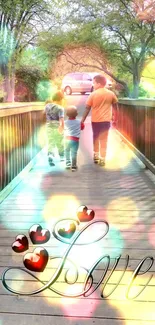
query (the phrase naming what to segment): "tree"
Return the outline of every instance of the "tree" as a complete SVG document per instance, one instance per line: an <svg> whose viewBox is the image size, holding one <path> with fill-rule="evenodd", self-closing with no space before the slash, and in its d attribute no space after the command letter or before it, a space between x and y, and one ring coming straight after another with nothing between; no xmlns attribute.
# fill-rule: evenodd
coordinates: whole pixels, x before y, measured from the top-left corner
<svg viewBox="0 0 155 325"><path fill-rule="evenodd" d="M59 16L56 12L56 8L54 6L54 2L51 3L47 0L0 0L0 72L4 79L4 84L3 82L5 96L4 101L13 101L14 93L15 79L15 75L16 65L21 54L24 48L30 45L35 46L38 34L41 30L50 30L57 27L56 25L58 22Z"/></svg>
<svg viewBox="0 0 155 325"><path fill-rule="evenodd" d="M134 6L137 13L138 18L142 21L150 22L154 22L155 20L155 2L152 0L143 0L145 1L139 0L135 0Z"/></svg>
<svg viewBox="0 0 155 325"><path fill-rule="evenodd" d="M146 61L151 56L155 54L155 23L154 19L144 19L139 16L140 12L144 11L151 12L151 4L154 11L154 2L150 0L104 0L80 0L78 3L73 0L72 3L72 23L74 27L73 31L75 39L84 43L88 39L94 41L94 36L96 35L95 44L98 39L99 34L101 38L99 42L101 48L106 54L113 69L114 73L112 73L106 69L106 67L102 65L102 70L107 74L114 78L116 81L120 82L120 76L124 75L126 80L131 79L132 76L133 90L132 96L136 98L138 97L139 85L143 69ZM126 83L124 82L124 87Z"/></svg>
<svg viewBox="0 0 155 325"><path fill-rule="evenodd" d="M38 99L37 92L38 86L40 83L49 79L48 71L49 61L48 54L44 51L37 47L33 48L28 48L23 51L19 61L18 59L18 64L16 65L15 80L15 100L18 101L33 101Z"/></svg>
<svg viewBox="0 0 155 325"><path fill-rule="evenodd" d="M110 64L108 56L105 47L104 49L102 38L98 30L97 36L92 30L93 24L89 23L90 24L86 24L81 28L77 28L68 32L59 31L59 33L53 37L48 33L42 33L42 34L39 40L39 45L42 49L46 50L49 55L51 62L51 76L52 80L59 79L60 82L62 78L66 73L74 71L84 71L101 72L108 75L111 78L122 87L128 96L128 87L126 83L123 79L124 74L120 77L115 74L115 67Z"/></svg>
<svg viewBox="0 0 155 325"><path fill-rule="evenodd" d="M21 67L21 68L16 70L15 80L16 78L15 87L15 100L18 101L33 101L37 100L37 90L38 84L44 80L45 80L45 76L39 68L34 66L27 66L25 67Z"/></svg>

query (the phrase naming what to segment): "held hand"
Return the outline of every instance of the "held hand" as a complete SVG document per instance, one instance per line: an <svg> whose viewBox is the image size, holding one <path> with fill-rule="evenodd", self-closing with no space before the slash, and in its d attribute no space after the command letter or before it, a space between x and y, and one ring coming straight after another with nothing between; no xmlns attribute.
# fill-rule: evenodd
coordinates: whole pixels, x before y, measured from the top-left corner
<svg viewBox="0 0 155 325"><path fill-rule="evenodd" d="M61 134L63 134L63 127L61 126L58 127L58 132Z"/></svg>
<svg viewBox="0 0 155 325"><path fill-rule="evenodd" d="M112 127L115 128L116 128L117 124L117 120L112 120Z"/></svg>

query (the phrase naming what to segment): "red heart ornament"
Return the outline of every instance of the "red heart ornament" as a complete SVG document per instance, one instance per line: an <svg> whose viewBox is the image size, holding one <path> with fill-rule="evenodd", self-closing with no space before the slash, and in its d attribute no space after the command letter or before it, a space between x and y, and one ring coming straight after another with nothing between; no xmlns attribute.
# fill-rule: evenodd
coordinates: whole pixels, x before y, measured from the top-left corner
<svg viewBox="0 0 155 325"><path fill-rule="evenodd" d="M87 218L88 220L86 221L90 221L94 218L95 214L94 210L90 209L88 209L87 212Z"/></svg>
<svg viewBox="0 0 155 325"><path fill-rule="evenodd" d="M41 247L37 247L32 253L27 253L24 257L23 264L24 262L25 267L29 270L36 272L43 272L47 264L49 256L48 257L48 253L45 248Z"/></svg>
<svg viewBox="0 0 155 325"><path fill-rule="evenodd" d="M95 214L94 210L89 209L85 206L80 206L77 210L77 216L81 223L82 222L88 222L92 220L94 218Z"/></svg>
<svg viewBox="0 0 155 325"><path fill-rule="evenodd" d="M46 229L42 229L42 227L40 225L36 224L32 226L29 231L29 235L31 240L33 244L42 244L47 242L50 238L50 231Z"/></svg>
<svg viewBox="0 0 155 325"><path fill-rule="evenodd" d="M16 236L16 238L14 239L16 239L14 243L13 241L12 248L16 253L20 253L25 251L27 250L29 246L27 237L23 234Z"/></svg>
<svg viewBox="0 0 155 325"><path fill-rule="evenodd" d="M83 217L84 219L87 214L87 212L88 208L85 206L84 205L80 206L77 210L77 216L80 221L84 220L83 219Z"/></svg>
<svg viewBox="0 0 155 325"><path fill-rule="evenodd" d="M70 239L73 235L76 230L76 227L74 223L72 223L71 225L70 223L69 229L66 230L65 228L60 228L58 231L59 235L65 238L69 238Z"/></svg>

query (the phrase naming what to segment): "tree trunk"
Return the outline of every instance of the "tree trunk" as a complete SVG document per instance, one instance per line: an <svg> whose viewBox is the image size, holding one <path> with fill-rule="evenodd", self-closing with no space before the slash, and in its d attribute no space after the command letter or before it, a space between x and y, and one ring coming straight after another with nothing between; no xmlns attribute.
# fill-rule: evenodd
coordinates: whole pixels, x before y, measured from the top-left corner
<svg viewBox="0 0 155 325"><path fill-rule="evenodd" d="M15 75L13 75L9 77L8 84L8 88L7 97L6 101L9 102L14 102L14 98L15 86Z"/></svg>
<svg viewBox="0 0 155 325"><path fill-rule="evenodd" d="M3 63L0 67L1 73L3 77L3 102L14 102L14 96L15 82L15 78L14 69L12 69L11 73L9 73L9 69L8 65L4 64Z"/></svg>
<svg viewBox="0 0 155 325"><path fill-rule="evenodd" d="M125 97L129 97L130 91L129 93L129 89L126 83L124 83L124 95Z"/></svg>
<svg viewBox="0 0 155 325"><path fill-rule="evenodd" d="M133 83L133 87L132 98L133 98L137 99L139 96L139 82L138 81L134 81Z"/></svg>
<svg viewBox="0 0 155 325"><path fill-rule="evenodd" d="M139 97L139 91L140 77L138 69L138 66L135 64L133 76L133 88L132 97L136 99Z"/></svg>

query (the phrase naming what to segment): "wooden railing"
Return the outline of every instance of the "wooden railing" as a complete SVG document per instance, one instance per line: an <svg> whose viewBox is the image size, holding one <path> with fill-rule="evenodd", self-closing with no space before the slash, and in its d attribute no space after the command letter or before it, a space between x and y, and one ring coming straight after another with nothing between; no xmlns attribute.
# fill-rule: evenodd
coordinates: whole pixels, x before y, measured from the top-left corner
<svg viewBox="0 0 155 325"><path fill-rule="evenodd" d="M27 104L18 104L18 107L14 107L0 108L0 192L25 168L25 167L40 151L45 144L45 137L40 132L42 126L44 129L44 120L43 111L44 103L29 103ZM155 166L155 100L137 100L119 99L119 116L117 129L134 149L141 154L141 157L147 165L147 160Z"/></svg>
<svg viewBox="0 0 155 325"><path fill-rule="evenodd" d="M44 123L43 107L43 103L35 103L22 105L22 104L15 108L11 107L3 108L0 109L0 191L4 189L23 169L36 155L42 148L44 144L44 140L40 134L40 130Z"/></svg>
<svg viewBox="0 0 155 325"><path fill-rule="evenodd" d="M119 112L118 127L117 125L118 130L134 147L137 152L139 151L140 157L146 165L150 168L149 162L155 165L155 100L150 99L145 100L119 99Z"/></svg>

